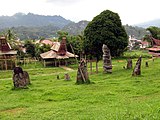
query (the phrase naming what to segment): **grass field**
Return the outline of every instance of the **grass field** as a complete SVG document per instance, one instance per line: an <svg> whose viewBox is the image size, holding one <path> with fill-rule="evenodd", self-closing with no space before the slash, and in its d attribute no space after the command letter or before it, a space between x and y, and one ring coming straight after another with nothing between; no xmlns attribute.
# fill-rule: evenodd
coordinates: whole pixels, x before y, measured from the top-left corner
<svg viewBox="0 0 160 120"><path fill-rule="evenodd" d="M127 70L122 67L126 65L126 59L115 59L112 61L113 67L113 74L104 74L102 68L102 61L99 62L99 74L93 73L90 77L91 84L76 85L76 74L77 70L75 66L69 66L75 69L71 71L67 71L61 68L44 68L39 65L32 67L29 65L22 68L29 72L32 84L26 89L13 89L12 75L12 71L0 71L0 120L159 120L160 118L160 59L155 59L154 62L149 58L142 58L142 75L135 77L131 76L133 70ZM64 79L64 73L69 73L71 80L66 82ZM145 67L145 61L148 61L149 67ZM60 80L56 80L56 75L60 75ZM132 60L135 66L136 59Z"/></svg>

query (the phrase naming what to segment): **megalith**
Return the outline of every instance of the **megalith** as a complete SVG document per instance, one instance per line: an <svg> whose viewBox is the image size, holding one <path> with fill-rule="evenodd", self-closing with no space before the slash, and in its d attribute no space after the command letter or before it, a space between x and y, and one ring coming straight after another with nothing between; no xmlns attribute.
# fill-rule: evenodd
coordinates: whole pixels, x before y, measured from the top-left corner
<svg viewBox="0 0 160 120"><path fill-rule="evenodd" d="M141 63L142 57L140 56L137 61L134 69L132 75L133 76L141 75Z"/></svg>
<svg viewBox="0 0 160 120"><path fill-rule="evenodd" d="M87 63L85 59L81 59L78 67L77 76L77 81L76 82L77 84L90 83L88 72L87 67Z"/></svg>
<svg viewBox="0 0 160 120"><path fill-rule="evenodd" d="M13 71L13 80L14 88L25 88L29 83L30 85L30 80L28 72L24 71L23 71L21 67L15 67Z"/></svg>
<svg viewBox="0 0 160 120"><path fill-rule="evenodd" d="M112 64L111 60L110 49L106 46L108 45L103 44L102 48L103 54L103 65L104 73L112 73Z"/></svg>

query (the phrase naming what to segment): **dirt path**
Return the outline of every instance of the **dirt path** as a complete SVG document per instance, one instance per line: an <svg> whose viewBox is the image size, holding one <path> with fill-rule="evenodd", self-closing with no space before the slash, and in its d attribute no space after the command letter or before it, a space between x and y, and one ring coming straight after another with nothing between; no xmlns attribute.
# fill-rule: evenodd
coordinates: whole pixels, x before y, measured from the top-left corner
<svg viewBox="0 0 160 120"><path fill-rule="evenodd" d="M62 69L69 71L75 71L73 69L65 66L60 66L60 68L64 68Z"/></svg>

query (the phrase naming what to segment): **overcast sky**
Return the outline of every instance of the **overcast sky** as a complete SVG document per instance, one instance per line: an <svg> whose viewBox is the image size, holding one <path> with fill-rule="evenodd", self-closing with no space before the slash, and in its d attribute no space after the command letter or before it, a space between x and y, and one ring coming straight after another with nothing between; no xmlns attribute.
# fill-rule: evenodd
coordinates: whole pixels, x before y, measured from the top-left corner
<svg viewBox="0 0 160 120"><path fill-rule="evenodd" d="M6 15L10 16L18 12L26 13L26 14L30 12L35 14L46 15L59 15L63 17L72 21L77 22L81 20L86 20L91 21L95 16L99 14L103 11L108 9L119 14L120 17L123 25L127 24L131 25L144 22L155 19L160 18L160 13L159 15L160 9L160 0L0 0L0 15Z"/></svg>

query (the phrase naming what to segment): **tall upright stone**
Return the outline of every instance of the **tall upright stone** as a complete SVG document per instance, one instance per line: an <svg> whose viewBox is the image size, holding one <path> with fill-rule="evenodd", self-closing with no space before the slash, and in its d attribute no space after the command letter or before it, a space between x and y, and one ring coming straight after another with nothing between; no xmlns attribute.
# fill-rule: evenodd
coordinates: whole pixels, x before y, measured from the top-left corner
<svg viewBox="0 0 160 120"><path fill-rule="evenodd" d="M141 75L141 63L142 57L140 56L137 61L134 69L132 75L133 76Z"/></svg>
<svg viewBox="0 0 160 120"><path fill-rule="evenodd" d="M108 45L103 44L102 48L103 54L103 65L104 73L112 73L112 64L111 60L110 49L106 46Z"/></svg>
<svg viewBox="0 0 160 120"><path fill-rule="evenodd" d="M27 87L28 84L30 84L30 80L28 72L24 71L23 71L21 67L15 67L13 71L13 80L14 88L23 88Z"/></svg>
<svg viewBox="0 0 160 120"><path fill-rule="evenodd" d="M87 63L85 59L81 59L81 60L78 67L77 76L77 81L76 82L77 84L90 83L88 72L87 67Z"/></svg>

